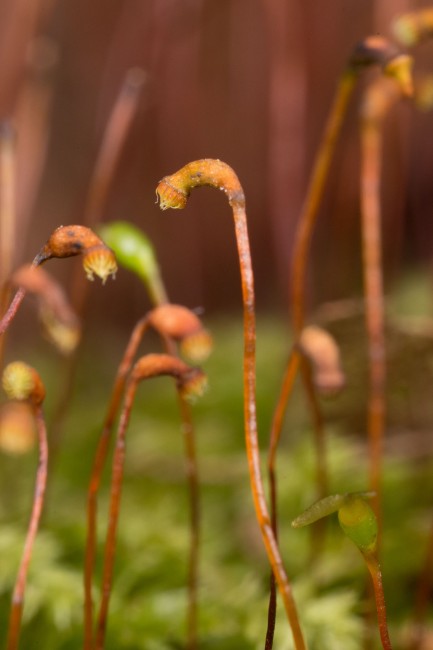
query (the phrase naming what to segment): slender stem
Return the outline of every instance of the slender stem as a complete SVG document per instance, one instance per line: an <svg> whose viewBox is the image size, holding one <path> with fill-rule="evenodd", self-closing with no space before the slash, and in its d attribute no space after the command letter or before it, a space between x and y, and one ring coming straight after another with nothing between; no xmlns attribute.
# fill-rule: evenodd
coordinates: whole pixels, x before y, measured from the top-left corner
<svg viewBox="0 0 433 650"><path fill-rule="evenodd" d="M320 202L322 198L341 125L357 78L357 70L350 66L341 77L315 162L306 197L298 223L293 250L293 260L291 282L291 293L292 315L295 333L298 337L304 325L305 311L305 275L307 262L312 236L317 218Z"/></svg>
<svg viewBox="0 0 433 650"><path fill-rule="evenodd" d="M291 282L291 298L292 316L295 339L299 338L305 323L305 298L306 294L305 277L312 237L319 212L319 208L325 189L333 156L343 120L358 74L356 67L349 66L340 78L333 104L328 117L324 132L315 161L306 196L296 230L293 251ZM312 414L316 446L317 466L317 479L319 495L323 497L327 491L327 485L324 443L323 419L317 397L316 390L311 381L310 375L303 362L301 368L301 380ZM319 523L319 530L313 538L317 542L321 538L320 530L323 530L323 525ZM286 403L290 397L291 391L286 395ZM286 409L286 404L280 404L282 408Z"/></svg>
<svg viewBox="0 0 433 650"><path fill-rule="evenodd" d="M11 610L8 631L7 650L17 650L19 641L20 630L26 581L34 543L38 528L43 505L47 477L48 459L48 448L46 428L43 415L42 409L39 405L35 410L36 421L39 441L39 463L37 472L33 505L31 516L22 557L13 593Z"/></svg>
<svg viewBox="0 0 433 650"><path fill-rule="evenodd" d="M257 430L255 388L256 390L255 361L255 320L253 276L244 205L232 204L238 250L240 262L244 315L244 409L246 446L252 493L257 517L270 564L279 588L291 627L296 650L305 650L305 645L291 588L283 563L276 538L272 528L264 493L263 483L261 472Z"/></svg>
<svg viewBox="0 0 433 650"><path fill-rule="evenodd" d="M105 130L90 184L86 205L85 216L85 223L90 227L101 220L104 203L127 137L138 108L141 93L146 77L145 72L139 68L133 68L127 71L119 93L114 104Z"/></svg>
<svg viewBox="0 0 433 650"><path fill-rule="evenodd" d="M244 354L243 369L245 440L252 495L257 519L268 558L277 582L291 627L296 650L305 650L305 645L291 588L283 563L276 538L273 531L264 493L257 429L256 404L256 374L255 367L256 359L255 346L256 336L254 282L245 209L245 199L242 187L234 171L226 164L219 160L205 159L189 163L179 171L162 179L157 188L161 209L185 207L190 190L198 186L209 185L224 191L232 208L240 268L243 304L244 336Z"/></svg>
<svg viewBox="0 0 433 650"><path fill-rule="evenodd" d="M119 406L127 375L130 369L137 350L148 324L146 316L138 322L133 331L125 351L117 373L102 431L99 440L93 464L88 492L87 505L87 535L85 553L84 586L84 650L92 650L93 640L93 615L92 582L95 560L97 513L97 499L103 471L107 458L113 425Z"/></svg>
<svg viewBox="0 0 433 650"><path fill-rule="evenodd" d="M95 560L97 513L97 499L103 471L107 457L114 419L117 413L127 374L130 369L140 342L148 326L148 319L145 317L138 322L134 329L118 370L107 413L95 456L88 492L87 515L87 535L85 557L84 586L84 650L91 650L93 646L93 615L92 582ZM197 642L197 606L199 523L200 522L198 472L194 437L194 429L189 405L179 390L178 398L185 443L191 522L191 543L189 555L188 606L187 620L188 646L189 650L195 650ZM169 354L176 356L176 346L172 340L164 336L164 344Z"/></svg>
<svg viewBox="0 0 433 650"><path fill-rule="evenodd" d="M179 391L193 391L197 388L196 383L204 374L196 368L191 368L179 359L167 354L149 354L140 358L136 363L129 377L125 392L125 397L117 431L112 470L111 489L108 526L107 531L103 566L101 602L97 621L96 632L95 650L102 650L104 646L113 572L118 520L119 516L125 454L126 432L138 382L157 376L168 375L176 379L177 386Z"/></svg>
<svg viewBox="0 0 433 650"><path fill-rule="evenodd" d="M324 499L329 493L329 484L326 457L326 440L323 415L320 406L316 389L312 381L311 372L308 361L303 357L300 366L300 371L313 423L314 442L316 463L316 479L318 499ZM317 558L324 541L326 523L323 519L319 519L314 525L312 529L311 544L311 553L310 562Z"/></svg>
<svg viewBox="0 0 433 650"><path fill-rule="evenodd" d="M276 453L281 434L283 420L285 413L288 400L292 392L295 379L298 371L300 360L300 351L293 346L286 366L282 385L277 403L274 411L271 429L268 456L268 469L270 476L275 473Z"/></svg>
<svg viewBox="0 0 433 650"><path fill-rule="evenodd" d="M90 227L95 227L100 223L110 187L112 183L124 146L138 108L141 92L145 79L145 74L140 68L133 68L127 72L119 93L113 106L105 129L90 183L84 214L84 223ZM81 273L74 271L71 290L72 300L75 309L80 316L85 312L88 295L88 286Z"/></svg>
<svg viewBox="0 0 433 650"><path fill-rule="evenodd" d="M26 290L20 287L16 292L8 308L4 314L0 321L0 336L2 336L8 328L10 324L15 317L22 302L22 301L26 294ZM36 267L44 263L49 258L45 258L41 255L40 251L33 260L32 265Z"/></svg>
<svg viewBox="0 0 433 650"><path fill-rule="evenodd" d="M200 522L200 508L198 468L194 430L190 405L178 390L178 401L180 409L186 461L186 469L189 497L190 519L190 540L188 570L188 600L187 623L187 650L197 650L197 635L198 574L199 566Z"/></svg>
<svg viewBox="0 0 433 650"><path fill-rule="evenodd" d="M386 614L386 606L382 580L382 575L379 563L376 556L371 554L363 553L369 571L372 579L376 605L378 624L383 650L392 650L391 642L389 636Z"/></svg>
<svg viewBox="0 0 433 650"><path fill-rule="evenodd" d="M309 363L304 357L300 365L301 374L306 392L306 396L309 404L309 409L313 417L314 440L316 451L316 475L318 491L318 499L322 499L329 494L329 485L326 458L326 445L323 415L320 408L316 389L313 383Z"/></svg>
<svg viewBox="0 0 433 650"><path fill-rule="evenodd" d="M200 503L200 489L198 465L195 438L195 430L190 405L179 389L177 393L184 443L190 516L190 541L188 565L188 599L186 624L187 628L187 637L186 646L187 650L197 650L198 644L198 591L199 569L200 527L201 520ZM164 337L164 341L167 353L173 356L177 356L176 345L172 339Z"/></svg>
<svg viewBox="0 0 433 650"><path fill-rule="evenodd" d="M300 360L300 355L299 350L293 346L286 367L282 385L277 403L274 411L271 429L267 463L270 494L270 511L272 527L276 539L278 542L278 512L277 489L276 464L276 454L281 434L283 420L288 400L288 397L291 393L298 369ZM268 615L267 628L265 642L265 650L271 650L273 646L277 604L276 595L276 584L274 575L271 571L270 580L270 592L268 608Z"/></svg>
<svg viewBox="0 0 433 650"><path fill-rule="evenodd" d="M117 527L119 514L125 455L125 436L137 387L137 381L130 381L127 387L121 417L119 423L113 460L111 489L108 526L105 547L102 581L102 590L100 608L97 622L95 646L95 650L103 650L104 646L109 604L112 582L116 541Z"/></svg>
<svg viewBox="0 0 433 650"><path fill-rule="evenodd" d="M20 305L26 293L25 289L20 288L16 292L7 310L4 314L0 322L0 336L3 335L16 315Z"/></svg>
<svg viewBox="0 0 433 650"><path fill-rule="evenodd" d="M382 449L385 421L385 351L382 258L380 190L382 147L380 128L375 119L364 119L361 126L361 148L362 152L361 169L361 196L362 242L365 306L366 324L368 340L369 386L367 425L370 453L370 489L376 493L373 502L380 530L381 530L381 481Z"/></svg>

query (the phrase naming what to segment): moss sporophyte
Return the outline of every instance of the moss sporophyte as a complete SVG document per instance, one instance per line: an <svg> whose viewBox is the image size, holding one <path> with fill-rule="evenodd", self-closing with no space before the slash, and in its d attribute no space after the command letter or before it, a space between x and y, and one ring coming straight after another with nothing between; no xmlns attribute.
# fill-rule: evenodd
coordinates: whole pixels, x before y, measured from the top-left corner
<svg viewBox="0 0 433 650"><path fill-rule="evenodd" d="M36 424L39 444L39 460L36 478L32 509L22 556L13 590L6 648L8 650L18 650L26 583L29 566L42 512L47 479L48 465L48 445L46 427L42 407L45 396L45 387L37 371L20 360L7 365L3 371L2 382L3 388L8 398L12 400L27 402L30 406L33 412Z"/></svg>
<svg viewBox="0 0 433 650"><path fill-rule="evenodd" d="M338 494L329 496L316 502L291 522L294 528L303 527L333 513L337 512L340 525L344 533L358 548L363 556L370 574L374 590L379 631L382 644L384 650L391 650L391 644L389 636L386 615L386 609L381 570L377 555L378 526L376 515L367 500L375 497L374 492L361 492L357 493Z"/></svg>
<svg viewBox="0 0 433 650"><path fill-rule="evenodd" d="M256 395L255 346L256 338L254 285L245 207L245 196L241 185L237 176L230 166L220 160L204 159L189 163L175 173L162 179L156 189L161 209L173 208L180 209L185 207L190 193L193 188L201 186L210 186L223 191L226 195L232 209L240 268L244 319L244 360L243 369L245 437L251 489L258 523L266 551L281 594L288 619L291 627L296 650L305 650L305 644L291 588L271 523L263 487L257 430L256 407Z"/></svg>

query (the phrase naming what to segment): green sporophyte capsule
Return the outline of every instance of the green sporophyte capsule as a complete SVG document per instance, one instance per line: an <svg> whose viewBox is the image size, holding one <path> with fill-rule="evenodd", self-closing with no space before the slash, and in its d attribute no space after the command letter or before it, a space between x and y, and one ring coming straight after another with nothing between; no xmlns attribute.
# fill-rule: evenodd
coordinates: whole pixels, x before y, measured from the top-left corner
<svg viewBox="0 0 433 650"><path fill-rule="evenodd" d="M355 496L348 496L337 512L340 525L345 534L352 540L362 553L369 554L375 551L378 529L376 517L371 507L362 497Z"/></svg>

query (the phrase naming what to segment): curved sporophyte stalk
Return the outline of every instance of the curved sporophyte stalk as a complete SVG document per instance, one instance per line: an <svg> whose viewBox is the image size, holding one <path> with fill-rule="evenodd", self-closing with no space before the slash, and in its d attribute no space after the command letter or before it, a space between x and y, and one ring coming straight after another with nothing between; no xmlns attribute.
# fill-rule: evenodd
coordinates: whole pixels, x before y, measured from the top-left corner
<svg viewBox="0 0 433 650"><path fill-rule="evenodd" d="M124 221L117 221L104 224L98 227L98 232L102 238L114 252L117 260L120 265L136 274L143 282L149 295L151 302L155 305L168 302L167 294L163 282L160 269L153 245L143 231L131 223Z"/></svg>
<svg viewBox="0 0 433 650"><path fill-rule="evenodd" d="M187 401L178 392L178 399L181 416L184 439L190 507L190 523L191 537L189 557L188 582L187 643L188 650L195 650L197 646L198 563L199 559L200 525L200 503L198 465L195 444L195 434L191 408ZM143 281L152 303L157 306L168 302L167 293L164 286L154 247L148 237L137 227L127 222L113 222L100 227L100 235L114 251L120 265L133 272ZM181 353L187 353L189 348L191 358L200 361L209 353L210 338L208 334L202 329L180 339ZM86 593L85 604L85 650L91 648L92 627L91 582L85 588ZM167 353L176 355L177 351L175 343L171 337L178 338L175 331L162 331ZM102 436L101 444L108 445L109 432ZM171 320L176 307L170 304ZM157 311L161 319L163 310ZM181 308L177 307L177 317ZM164 317L167 321L168 309ZM105 436L107 439L106 443L102 443Z"/></svg>
<svg viewBox="0 0 433 650"><path fill-rule="evenodd" d="M39 461L36 478L32 510L23 552L13 592L11 610L9 620L6 650L14 650L18 648L24 599L27 576L34 544L42 511L47 478L48 458L48 448L46 428L42 408L42 404L45 397L45 388L39 375L35 369L22 362L11 362L4 370L2 378L3 388L9 399L26 402L30 405L35 418L39 443Z"/></svg>
<svg viewBox="0 0 433 650"><path fill-rule="evenodd" d="M343 531L358 548L363 556L372 580L374 591L379 631L383 650L392 650L388 629L386 615L386 607L382 579L382 575L377 552L378 526L377 519L373 510L365 499L374 498L374 492L359 492L343 494L332 495L320 500L312 505L292 522L293 527L298 528L312 523L330 514L337 512L340 525Z"/></svg>
<svg viewBox="0 0 433 650"><path fill-rule="evenodd" d="M386 371L382 263L381 216L381 201L380 197L383 137L382 132L384 120L390 109L402 95L401 87L391 79L378 78L367 90L361 108L360 122L361 144L361 190L362 248L364 281L365 313L368 342L369 388L367 422L368 437L370 450L370 488L375 491L374 507L381 530L381 472L382 444L385 427L385 391Z"/></svg>
<svg viewBox="0 0 433 650"><path fill-rule="evenodd" d="M146 84L147 76L146 72L137 66L127 70L117 97L113 105L105 128L90 182L85 209L84 222L92 227L101 221L109 190L111 184L134 119L138 109L143 88Z"/></svg>
<svg viewBox="0 0 433 650"><path fill-rule="evenodd" d="M153 328L161 337L168 353L175 356L174 341L179 342L182 348L185 341L189 341L188 349L194 349L193 343L196 338L199 344L193 356L195 362L204 361L211 352L211 339L196 314L184 307L167 303L153 309L137 323L132 332L118 369L94 459L88 491L87 504L87 532L85 556L84 585L85 596L84 601L84 650L91 650L93 641L93 616L92 579L95 561L97 512L97 499L103 472L107 458L113 425L118 411L126 380L143 337L149 328ZM191 566L190 564L192 600L191 608L195 613L197 567L198 519L198 492L194 439L190 412L184 394L179 391L179 403L185 439L188 473L190 484L190 502L192 523ZM194 623L189 626L190 638L195 638L195 615L190 613ZM206 350L203 342L206 338L208 346Z"/></svg>
<svg viewBox="0 0 433 650"><path fill-rule="evenodd" d="M103 285L110 275L115 276L117 269L116 259L112 250L90 229L80 225L71 225L67 226L61 226L54 231L46 243L41 249L32 262L32 266L37 267L49 260L55 258L65 258L82 254L84 271L88 280L93 281L95 275L101 278ZM0 335L4 333L15 316L24 297L26 292L21 286L17 291L0 323Z"/></svg>
<svg viewBox="0 0 433 650"><path fill-rule="evenodd" d="M305 645L291 588L283 563L276 538L273 531L265 497L261 471L257 429L256 406L255 342L256 338L254 285L246 216L244 192L238 178L232 168L220 160L204 159L189 163L177 172L162 179L156 190L161 209L173 208L178 209L185 208L190 191L196 186L211 186L224 191L232 209L240 267L244 318L244 360L243 369L245 436L251 487L256 515L269 561L276 579L291 627L296 650L305 650Z"/></svg>
<svg viewBox="0 0 433 650"><path fill-rule="evenodd" d="M290 286L292 317L295 338L299 337L304 326L305 312L305 279L307 262L313 233L317 218L320 204L325 188L333 155L345 113L359 75L367 66L380 65L384 75L396 79L405 94L409 94L411 90L409 57L402 55L395 45L381 37L375 36L367 38L356 46L340 79L315 161L306 196L295 234ZM302 374L305 388L314 412L318 414L319 408L315 395L308 387L308 374L303 370ZM277 404L276 410L283 411L292 391L282 391L279 399L284 401Z"/></svg>
<svg viewBox="0 0 433 650"><path fill-rule="evenodd" d="M109 518L106 538L103 569L101 601L97 623L95 649L102 650L104 646L110 595L111 591L118 519L119 515L125 453L125 436L137 388L141 381L163 375L168 375L175 379L178 391L187 398L192 399L201 395L205 387L206 378L203 372L198 368L190 367L178 358L165 354L149 354L140 358L135 364L127 381L122 409L117 432L115 449L113 458Z"/></svg>
<svg viewBox="0 0 433 650"><path fill-rule="evenodd" d="M346 67L341 76L315 161L309 183L306 197L299 219L294 241L291 280L291 294L292 316L295 332L298 336L304 325L304 316L305 272L311 240L317 217L320 204L326 184L332 159L344 116L357 79L364 69L372 65L380 65L385 76L397 79L405 93L409 95L411 86L408 77L408 57L404 55L391 43L382 37L375 36L367 38L355 47Z"/></svg>
<svg viewBox="0 0 433 650"><path fill-rule="evenodd" d="M319 497L323 497L327 493L328 479L325 459L324 428L323 419L316 396L316 392L325 397L334 396L344 387L345 377L341 367L340 354L337 344L329 333L317 326L307 326L302 331L297 344L293 345L285 371L278 401L272 419L267 463L269 482L271 519L274 532L278 537L278 513L276 463L276 454L281 433L286 406L293 387L300 363L302 364L307 395L314 417L315 441L317 464L317 481ZM274 579L271 574L266 641L265 650L272 649L276 614L276 592ZM313 532L313 554L316 555L323 539L323 530L320 528Z"/></svg>
<svg viewBox="0 0 433 650"><path fill-rule="evenodd" d="M356 45L340 78L337 89L315 160L306 195L295 233L290 283L290 298L295 341L299 338L305 323L305 278L309 252L320 205L325 189L335 148L345 114L357 80L364 69L373 65L379 65L384 75L396 80L405 95L411 94L410 57L401 53L395 45L380 36L370 36ZM294 348L290 354L272 423L271 442L272 455L275 456L284 413L293 388L295 376L300 368L303 384L313 417L316 439L323 442L323 426L320 408L307 366L300 357L300 351Z"/></svg>

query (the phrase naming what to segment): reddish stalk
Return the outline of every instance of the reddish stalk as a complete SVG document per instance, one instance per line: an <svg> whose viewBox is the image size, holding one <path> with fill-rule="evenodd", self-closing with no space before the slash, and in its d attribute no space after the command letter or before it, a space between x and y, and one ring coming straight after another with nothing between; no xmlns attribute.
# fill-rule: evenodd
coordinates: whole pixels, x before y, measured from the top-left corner
<svg viewBox="0 0 433 650"><path fill-rule="evenodd" d="M0 324L0 337L5 333L13 319L14 319L17 313L23 299L26 293L25 289L20 288L16 292L8 308L1 319Z"/></svg>
<svg viewBox="0 0 433 650"><path fill-rule="evenodd" d="M117 373L102 431L99 440L93 464L88 492L87 509L87 534L85 554L84 585L84 650L90 650L93 646L93 615L92 582L95 560L97 516L97 499L103 472L108 454L113 425L118 410L128 374L144 334L149 327L154 327L162 337L167 351L172 357L176 355L175 340L187 340L189 336L203 329L197 316L185 308L174 305L166 304L150 312L135 325ZM189 646L192 650L196 644L196 627L199 527L199 495L198 474L193 426L190 408L182 392L178 392L178 396L185 446L189 492L191 524L191 539L188 588L189 594L188 620L187 625Z"/></svg>
<svg viewBox="0 0 433 650"><path fill-rule="evenodd" d="M118 95L111 111L105 130L90 184L84 216L85 223L90 227L100 222L104 206L113 177L134 118L137 112L142 89L146 80L146 73L141 68L133 68L127 71Z"/></svg>
<svg viewBox="0 0 433 650"><path fill-rule="evenodd" d="M191 408L181 391L177 390L178 400L181 417L186 463L186 474L189 492L190 520L190 531L191 536L189 549L188 572L188 580L187 584L188 594L187 627L187 650L195 650L198 646L197 632L198 604L199 553L200 541L200 507L198 466L195 441L194 428L192 417Z"/></svg>
<svg viewBox="0 0 433 650"><path fill-rule="evenodd" d="M97 517L97 497L108 453L113 425L120 403L127 375L131 367L139 345L148 326L148 318L145 317L138 322L134 328L120 364L110 398L108 411L105 418L102 432L99 438L92 468L87 500L87 534L85 552L84 585L84 650L92 650L93 644L93 614L92 579L95 561Z"/></svg>
<svg viewBox="0 0 433 650"><path fill-rule="evenodd" d="M118 520L119 516L126 444L125 436L137 388L140 381L162 375L169 375L175 378L178 388L184 396L199 390L204 378L200 370L189 367L177 358L170 355L149 354L137 361L128 380L125 391L125 396L116 437L116 445L113 459L109 519L105 548L102 583L102 593L96 632L95 650L103 650L104 646L109 604L113 573Z"/></svg>
<svg viewBox="0 0 433 650"><path fill-rule="evenodd" d="M26 581L34 543L36 536L42 511L46 484L48 463L48 448L46 428L41 407L37 407L35 411L39 443L39 462L37 474L34 499L31 517L19 570L13 592L12 601L12 606L9 620L8 637L6 646L7 650L16 650L18 647Z"/></svg>
<svg viewBox="0 0 433 650"><path fill-rule="evenodd" d="M305 279L307 262L314 228L317 220L320 203L324 193L335 148L347 107L358 77L364 68L373 64L381 64L384 74L397 77L401 74L400 55L394 46L381 37L369 37L356 46L348 65L340 79L316 159L295 236L291 281L291 300L293 325L295 337L299 337L305 323ZM323 432L320 427L320 409L315 391L308 386L307 375L303 372L303 384L314 413L316 441L323 438ZM322 439L319 446L323 448L324 444Z"/></svg>
<svg viewBox="0 0 433 650"><path fill-rule="evenodd" d="M366 501L375 495L371 492L359 492L331 495L314 503L291 523L293 527L298 528L316 522L326 516L338 511L338 517L340 525L343 531L359 549L366 563L372 579L376 605L378 624L383 650L392 650L387 626L385 601L381 571L377 555L377 546L378 530L377 519L373 510Z"/></svg>
<svg viewBox="0 0 433 650"><path fill-rule="evenodd" d="M316 390L323 396L335 395L341 390L345 382L344 374L341 368L339 349L333 338L324 330L316 326L310 326L303 329L297 344L293 346L286 368L283 382L272 423L268 456L268 469L271 500L271 518L274 531L277 535L277 505L276 454L281 432L285 408L300 365L309 400L310 409L315 419L317 471L317 482L321 498L324 498L328 490L327 468L325 461L324 434L324 423L316 396ZM276 609L275 585L271 576L271 588L268 612L268 624L265 649L272 649ZM313 557L316 556L323 539L324 527L320 520L313 532Z"/></svg>
<svg viewBox="0 0 433 650"><path fill-rule="evenodd" d="M6 650L14 650L18 648L24 599L27 576L34 544L38 529L43 506L48 466L48 445L46 428L41 404L45 396L45 390L39 376L34 369L19 362L7 365L3 377L3 386L9 398L29 401L34 412L37 427L39 446L39 461L36 478L32 510L23 552L12 596L12 602L9 620Z"/></svg>
<svg viewBox="0 0 433 650"><path fill-rule="evenodd" d="M380 188L382 159L382 129L383 121L392 106L401 95L400 89L394 81L381 78L367 90L361 113L361 202L363 262L366 326L368 339L369 387L367 426L370 454L370 489L374 491L373 505L378 521L380 539L381 523L381 500L382 450L386 414L385 395L386 368L385 351L383 291Z"/></svg>
<svg viewBox="0 0 433 650"><path fill-rule="evenodd" d="M356 46L346 69L342 74L315 161L305 200L298 223L293 250L291 282L291 294L292 316L295 339L299 338L305 323L305 276L309 252L320 205L326 185L335 148L345 113L359 74L364 68L373 64L380 64L385 75L396 78L403 88L407 90L406 63L395 47L387 41L379 37L369 37ZM303 369L302 374L303 385L312 410L316 444L318 455L318 480L319 492L324 495L327 491L326 483L325 442L320 408L315 389L312 385L307 372ZM276 413L284 413L292 391L293 381L290 390L281 392L275 409ZM273 497L276 501L276 481L270 489L275 492Z"/></svg>
<svg viewBox="0 0 433 650"><path fill-rule="evenodd" d="M310 414L312 415L314 436L314 442L316 454L316 478L318 498L323 498L329 493L328 484L328 475L326 459L326 447L324 421L317 394L317 390L312 380L311 370L307 361L303 358L301 362L300 370L308 402Z"/></svg>
<svg viewBox="0 0 433 650"><path fill-rule="evenodd" d="M274 413L271 427L267 466L268 466L268 475L270 494L270 512L272 528L276 539L278 542L278 511L277 488L276 465L276 454L281 434L282 426L289 394L290 396L297 373L300 361L300 355L299 350L295 347L292 348L286 368L280 393ZM265 650L271 650L273 646L277 604L277 600L276 582L273 572L271 572L270 581L270 593L269 598L267 628L265 642Z"/></svg>
<svg viewBox="0 0 433 650"><path fill-rule="evenodd" d="M290 584L284 568L277 541L272 526L266 502L261 471L257 430L255 389L256 385L255 366L255 304L253 275L246 218L244 191L234 171L226 164L218 160L205 159L189 163L175 174L163 178L157 188L161 209L185 207L191 189L198 186L209 185L224 191L232 208L240 267L244 317L244 403L245 437L251 488L257 519L266 551L281 594L292 631L296 650L305 650L305 645Z"/></svg>
<svg viewBox="0 0 433 650"><path fill-rule="evenodd" d="M319 207L325 188L333 155L342 124L359 72L358 68L350 66L343 73L339 81L333 104L330 111L314 165L308 188L306 198L298 222L293 247L293 256L291 278L291 298L293 326L296 336L300 334L305 322L305 279L308 257L312 236L317 219Z"/></svg>
<svg viewBox="0 0 433 650"><path fill-rule="evenodd" d="M382 579L382 575L379 563L377 559L376 553L363 553L367 566L371 576L374 592L376 607L379 631L382 644L384 650L393 650L389 636L386 614L386 607Z"/></svg>
<svg viewBox="0 0 433 650"><path fill-rule="evenodd" d="M403 85L401 77L405 72L405 66L399 61L402 57L396 47L381 37L369 37L355 47L347 67L340 78L335 96L315 161L305 200L298 223L293 250L293 259L291 279L291 294L292 316L295 335L299 336L305 322L305 282L306 268L312 236L317 219L319 207L324 193L335 148L345 114L358 77L364 68L376 64L381 65L385 75L398 78Z"/></svg>

